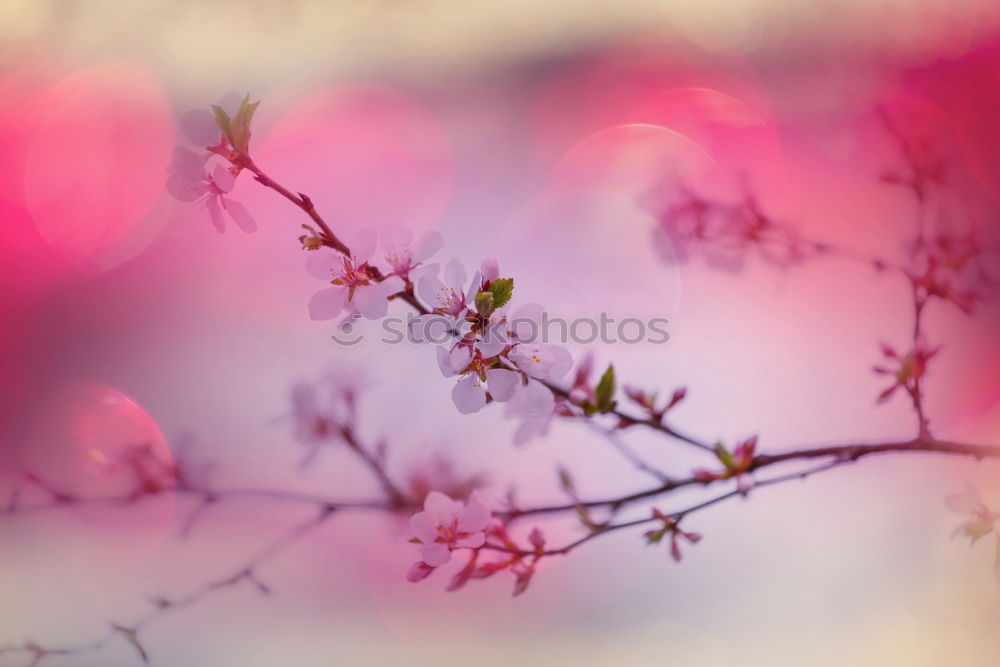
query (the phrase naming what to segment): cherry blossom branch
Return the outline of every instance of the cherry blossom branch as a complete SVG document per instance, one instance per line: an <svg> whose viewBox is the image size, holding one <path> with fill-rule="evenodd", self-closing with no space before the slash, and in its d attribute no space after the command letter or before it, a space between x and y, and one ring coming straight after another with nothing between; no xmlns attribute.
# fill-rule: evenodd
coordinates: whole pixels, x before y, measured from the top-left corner
<svg viewBox="0 0 1000 667"><path fill-rule="evenodd" d="M302 193L295 195L288 189L265 174L247 154L226 154L235 168L246 169L254 174L256 182L277 192L301 209L315 221L322 231L321 238L324 244L346 256L350 256L350 250L335 234L325 222L316 210L310 197ZM714 451L711 446L691 436L684 433L652 416L644 418L631 415L619 409L607 410L622 422L634 425L640 425L660 432L674 439L708 452ZM412 283L408 281L403 291L390 295L388 299L399 299L410 305L419 315L427 315L433 312L418 300L414 292ZM539 380L557 396L570 401L570 391L551 381ZM367 264L366 268L378 282L385 278L381 271Z"/></svg>
<svg viewBox="0 0 1000 667"><path fill-rule="evenodd" d="M783 463L820 458L833 458L832 464L840 465L878 454L897 453L931 453L972 457L977 459L1000 458L1000 446L992 446L925 439L907 441L872 443L854 443L797 449L775 454L761 454L754 456L748 467L748 472L756 471ZM547 514L606 508L614 512L637 502L662 496L681 488L715 483L722 480L703 481L696 476L666 480L661 484L644 490L610 498L525 508L513 508L498 514L509 521L540 514Z"/></svg>
<svg viewBox="0 0 1000 667"><path fill-rule="evenodd" d="M560 547L541 551L519 549L497 544L487 543L481 548L524 556L545 556L566 555L578 547L596 538L615 531L657 522L661 520L658 516L654 516L616 524L612 523L597 525L585 536ZM849 462L845 460L835 460L835 461L811 468L758 481L756 487L766 487L794 480L803 480L813 475L833 469ZM678 522L682 519L697 512L733 498L746 496L747 495L735 489L666 515Z"/></svg>
<svg viewBox="0 0 1000 667"><path fill-rule="evenodd" d="M926 453L1000 459L1000 447L933 439L923 404L922 382L927 361L934 354L923 347L923 320L926 305L934 298L951 301L967 311L974 298L935 273L943 267L960 268L967 258L962 247L954 258L956 239L938 238L936 251L946 256L943 262L928 250L923 205L929 186L940 180L935 164L923 160L912 144L900 139L913 174L883 178L912 189L921 205L915 256L926 260L925 274L829 244L804 239L764 215L751 196L738 205L719 205L690 196L665 214L666 218L693 221L693 239L728 254L755 245L780 265L798 261L804 251L840 257L903 273L910 281L914 314L911 352L903 356L884 345L883 354L899 363L899 369L875 369L895 377L895 383L878 398L884 401L900 386L909 394L920 428L913 440L806 447L772 454L758 453L756 435L730 450L721 443L709 444L669 425L664 416L686 393L682 387L662 406L653 394L625 387L625 395L644 411L640 417L618 407L614 369L610 365L594 388L588 380L589 367L567 386L531 367L558 364L537 347L515 360L514 349L523 343L514 339L487 354L480 335L489 328L491 315L511 298L513 279L500 278L496 264L484 263L472 294L465 294L464 278L439 290L448 297L437 305L422 291L419 299L409 272L421 264L410 251L385 257L393 269L385 272L353 253L320 216L308 195L292 192L266 175L249 156L249 123L256 106L246 99L233 119L217 108L216 119L224 137L208 151L228 160L233 175L243 170L305 212L320 231L304 225L311 235L299 237L306 250L323 252L326 247L342 255L342 271L330 275L335 294L325 296L339 314L345 298L366 317L384 316L387 301L402 300L421 315L440 314L454 316L454 328L471 327L450 351L468 352L454 368L452 359L439 357L443 372L486 383L491 372L501 379L487 390L474 383L458 406L477 409L488 402L510 400L518 390L523 396L533 387L549 393L550 417L582 418L637 470L656 478L658 485L612 498L581 501L566 474L561 483L573 502L493 511L473 492L465 506L434 489L424 495L424 509L410 519L423 559L412 567L407 578L417 582L448 561L455 550L469 550L471 559L449 584L450 591L505 569L516 575L515 595L526 590L539 560L568 553L597 537L639 526L654 526L644 534L650 544L669 538L673 558L680 560L680 541L696 543L702 536L681 529L681 520L734 497L745 497L757 488L804 478L882 453ZM32 666L50 657L99 650L115 638L129 642L143 661L149 660L139 633L169 611L194 604L217 591L248 581L265 594L270 590L255 574L260 566L325 523L336 512L351 510L394 513L415 511L420 498L396 484L386 470L383 445L370 450L355 434L353 408L347 420L308 413L316 444L335 438L356 455L373 476L385 498L368 501L343 501L291 491L243 488L218 491L177 474L170 482L153 484L145 478L134 492L110 497L78 498L29 475L27 479L51 498L44 503L25 504L16 489L1 516L82 505L126 506L167 493L192 496L199 501L183 527L185 536L210 507L224 500L243 498L314 505L318 514L267 546L230 574L173 599L154 598L154 609L128 625L111 624L109 633L92 643L46 649L34 642L0 648L0 652L29 655ZM676 479L650 464L632 450L619 434L638 425L715 456L721 468L696 470ZM532 548L521 547L506 531L509 524L532 516L574 512L589 533L560 547L546 547L543 533L536 527L527 538ZM684 488L717 486L734 480L736 487L669 514L652 507L650 517L614 523L620 511ZM961 528L974 540L992 531L999 518L972 493L953 504L971 517ZM829 458L819 466L757 480L754 473L779 464ZM227 191L218 179L208 178L201 186L215 207ZM374 300L353 299L374 284L382 287ZM720 215L732 228L712 229L708 214ZM497 552L503 561L479 563L480 552ZM597 415L607 415L618 423L607 429ZM232 207L233 220L247 222L239 207Z"/></svg>

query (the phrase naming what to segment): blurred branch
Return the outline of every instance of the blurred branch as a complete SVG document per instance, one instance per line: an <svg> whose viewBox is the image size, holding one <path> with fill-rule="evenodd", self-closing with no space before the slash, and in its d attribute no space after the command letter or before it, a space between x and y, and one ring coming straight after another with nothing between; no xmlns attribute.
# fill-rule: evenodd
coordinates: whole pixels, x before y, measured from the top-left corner
<svg viewBox="0 0 1000 667"><path fill-rule="evenodd" d="M21 654L31 656L30 667L34 667L51 656L67 656L99 652L118 637L133 646L143 663L150 663L149 654L142 641L141 632L175 610L189 607L220 591L235 587L243 582L249 582L263 594L269 594L272 590L257 577L257 569L279 555L327 522L336 513L336 507L324 506L315 517L296 526L282 537L265 547L234 571L220 578L214 579L194 589L185 595L176 598L158 597L151 598L152 610L128 624L111 623L109 633L92 641L68 646L50 647L31 641L19 646L8 646L0 649L0 653Z"/></svg>

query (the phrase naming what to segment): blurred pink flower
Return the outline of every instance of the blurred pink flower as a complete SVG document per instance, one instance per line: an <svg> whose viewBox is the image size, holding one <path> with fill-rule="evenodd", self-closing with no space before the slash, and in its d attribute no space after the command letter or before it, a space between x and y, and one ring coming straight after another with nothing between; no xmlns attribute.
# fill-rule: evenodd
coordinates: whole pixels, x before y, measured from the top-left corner
<svg viewBox="0 0 1000 667"><path fill-rule="evenodd" d="M439 491L432 491L426 497L423 511L412 516L410 526L420 547L421 561L412 568L407 578L415 582L429 574L428 568L432 569L450 562L452 550L463 548L477 549L485 543L485 530L491 518L491 512L488 506L474 490L466 504L453 500Z"/></svg>
<svg viewBox="0 0 1000 667"><path fill-rule="evenodd" d="M972 235L961 237L942 232L929 241L925 240L916 249L923 254L923 267L916 271L908 271L908 275L921 297L925 299L935 297L952 303L968 314L972 313L978 303L984 300L985 292L990 285L990 280L981 263L982 250L977 240Z"/></svg>
<svg viewBox="0 0 1000 667"><path fill-rule="evenodd" d="M893 376L894 383L881 392L876 401L881 403L889 399L894 394L896 390L902 387L911 395L917 391L918 384L927 371L928 362L937 354L939 348L931 349L921 342L914 350L902 355L889 345L882 343L881 348L884 358L895 363L895 368L877 365L873 367L873 371L878 374Z"/></svg>
<svg viewBox="0 0 1000 667"><path fill-rule="evenodd" d="M644 536L649 544L656 544L662 541L664 536L670 534L670 552L673 559L677 562L682 562L682 553L680 547L680 540L683 539L692 544L697 544L702 538L701 534L685 531L680 528L678 519L662 512L656 508L652 508L652 513L654 518L662 522L662 527L647 531Z"/></svg>
<svg viewBox="0 0 1000 667"><path fill-rule="evenodd" d="M547 436L556 408L556 402L552 391L536 380L529 379L508 403L505 417L522 420L520 426L514 431L514 445L524 445L536 438Z"/></svg>
<svg viewBox="0 0 1000 667"><path fill-rule="evenodd" d="M997 523L1000 519L1000 513L994 513L985 503L971 484L967 484L965 493L946 496L947 507L954 512L966 515L966 520L955 529L953 536L964 535L970 538L973 543L994 531Z"/></svg>
<svg viewBox="0 0 1000 667"><path fill-rule="evenodd" d="M216 165L210 174L207 170L206 162L210 156L197 154L187 148L175 148L171 170L165 188L175 198L184 202L194 202L208 210L213 225L219 233L225 232L224 210L239 228L248 233L256 231L257 224L242 204L225 196L231 191L235 182L235 177L231 171L220 164Z"/></svg>

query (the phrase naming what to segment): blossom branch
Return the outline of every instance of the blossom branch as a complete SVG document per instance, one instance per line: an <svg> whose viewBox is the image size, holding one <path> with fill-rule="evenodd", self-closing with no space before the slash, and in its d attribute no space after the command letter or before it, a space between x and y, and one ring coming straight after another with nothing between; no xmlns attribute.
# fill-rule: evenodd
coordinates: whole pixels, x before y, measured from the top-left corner
<svg viewBox="0 0 1000 667"><path fill-rule="evenodd" d="M883 180L910 188L920 204L914 268L805 238L765 215L752 196L734 205L707 201L687 191L681 201L657 212L662 226L685 235L731 268L739 266L748 248L756 248L764 259L785 267L809 254L836 256L904 274L910 283L914 317L910 351L901 355L885 344L882 353L898 367L875 369L895 380L877 399L884 402L901 386L909 396L920 428L911 440L806 447L777 453L758 453L756 435L730 449L722 443L708 443L675 428L666 419L667 412L686 396L686 388L677 388L665 403L647 392L626 386L623 393L642 411L638 416L620 408L613 365L592 385L588 361L578 365L572 382L561 381L574 365L567 352L538 345L518 335L505 307L513 292L514 279L502 278L495 260L484 261L469 286L464 267L455 260L445 267L443 280L424 263L440 246L440 236L426 235L413 247L406 241L386 249L386 269L371 263L375 243L346 245L319 214L309 196L289 190L264 173L249 155L250 121L257 105L246 98L233 118L217 107L215 112L222 139L207 151L227 161L231 178L245 170L306 213L319 230L303 225L311 233L300 238L313 272L329 284L309 305L314 319L335 318L343 311L376 319L385 315L389 301L402 300L420 315L446 317L453 344L436 349L443 375L459 378L451 395L462 413L475 412L490 402L507 403L510 413L525 420L520 431L544 435L553 416L582 420L601 435L637 470L656 478L657 485L612 498L581 501L566 474L561 481L572 502L521 508L513 504L496 513L475 492L447 495L432 484L421 493L402 487L388 474L383 444L371 450L357 437L352 397L343 398L348 416L324 415L310 395L300 395L296 414L305 440L315 448L335 440L350 450L373 475L383 497L368 501L343 501L291 491L246 488L215 490L178 473L164 481L151 481L137 473L137 489L118 496L83 498L59 490L30 474L26 480L46 493L46 502L26 504L16 488L0 517L79 505L124 506L169 493L194 497L198 502L184 526L184 535L219 501L244 498L313 505L318 513L266 547L233 572L177 598L154 598L154 609L128 625L111 624L108 634L92 643L47 649L34 642L0 648L0 653L25 653L35 665L49 657L99 650L116 638L130 643L142 661L150 659L139 634L167 612L194 604L213 593L248 581L264 594L271 589L256 576L259 567L311 533L339 511L413 512L411 526L422 557L406 575L411 582L421 580L449 561L454 551L469 552L469 559L447 587L454 591L471 581L506 570L515 576L515 595L526 590L540 559L566 555L597 537L639 526L652 526L644 535L650 544L669 539L671 556L680 561L682 542L697 543L701 536L680 527L691 515L759 488L807 477L882 453L930 453L977 458L1000 458L1000 448L932 438L923 400L923 382L928 361L936 351L927 350L922 331L926 307L934 299L952 302L968 313L980 294L957 286L981 252L975 241L942 235L929 240L923 206L931 187L941 182L940 164L923 156L914 144L888 126L901 145L911 173L886 175ZM675 478L647 462L627 445L620 433L636 425L713 455L718 465ZM549 547L540 528L532 528L527 547L507 533L509 524L529 517L574 512L588 533L560 547ZM243 208L223 198L229 191L223 173L204 174L205 158L198 158L196 197L206 202L219 231L222 208L247 231L255 225ZM734 482L736 487L669 514L650 506L651 516L615 523L620 512L686 488L717 486ZM974 541L993 531L1000 517L972 492L949 500L949 506L969 516L960 529ZM189 198L182 181L191 175L192 156L181 154L167 189ZM829 458L818 466L761 479L754 476L773 465ZM494 551L502 560L483 563L480 553ZM485 334L499 328L500 343ZM609 428L602 419L616 420Z"/></svg>
<svg viewBox="0 0 1000 667"><path fill-rule="evenodd" d="M254 179L260 184L277 192L306 213L316 224L320 228L323 244L346 256L350 256L350 249L333 231L317 211L310 197L302 193L295 194L275 181L262 171L247 154L238 154L231 157L231 161L234 167L246 169L254 174Z"/></svg>

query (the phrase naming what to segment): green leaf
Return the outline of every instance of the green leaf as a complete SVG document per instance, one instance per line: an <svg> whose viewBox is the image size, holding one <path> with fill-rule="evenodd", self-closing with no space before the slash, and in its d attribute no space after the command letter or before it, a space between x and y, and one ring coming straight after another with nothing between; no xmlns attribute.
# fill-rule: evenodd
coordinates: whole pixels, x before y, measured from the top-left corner
<svg viewBox="0 0 1000 667"><path fill-rule="evenodd" d="M261 101L250 103L248 93L243 99L237 112L232 119L231 126L231 142L234 149L241 153L248 152L251 135L250 128L253 116Z"/></svg>
<svg viewBox="0 0 1000 667"><path fill-rule="evenodd" d="M238 153L247 154L251 135L251 125L253 117L261 101L250 103L249 93L242 100L239 107L231 118L226 111L216 104L212 106L216 122L230 146Z"/></svg>
<svg viewBox="0 0 1000 667"><path fill-rule="evenodd" d="M602 376L595 390L596 409L600 412L608 412L614 409L616 403L613 399L616 391L616 383L613 365L609 366Z"/></svg>
<svg viewBox="0 0 1000 667"><path fill-rule="evenodd" d="M490 282L489 292L493 295L493 310L501 308L508 303L512 295L514 283L513 279L509 278L502 278Z"/></svg>
<svg viewBox="0 0 1000 667"><path fill-rule="evenodd" d="M232 121L226 111L217 105L213 105L212 107L217 125L228 142L232 145L231 130Z"/></svg>
<svg viewBox="0 0 1000 667"><path fill-rule="evenodd" d="M731 454L721 442L715 444L715 452L717 457L727 470L736 469L736 464Z"/></svg>

